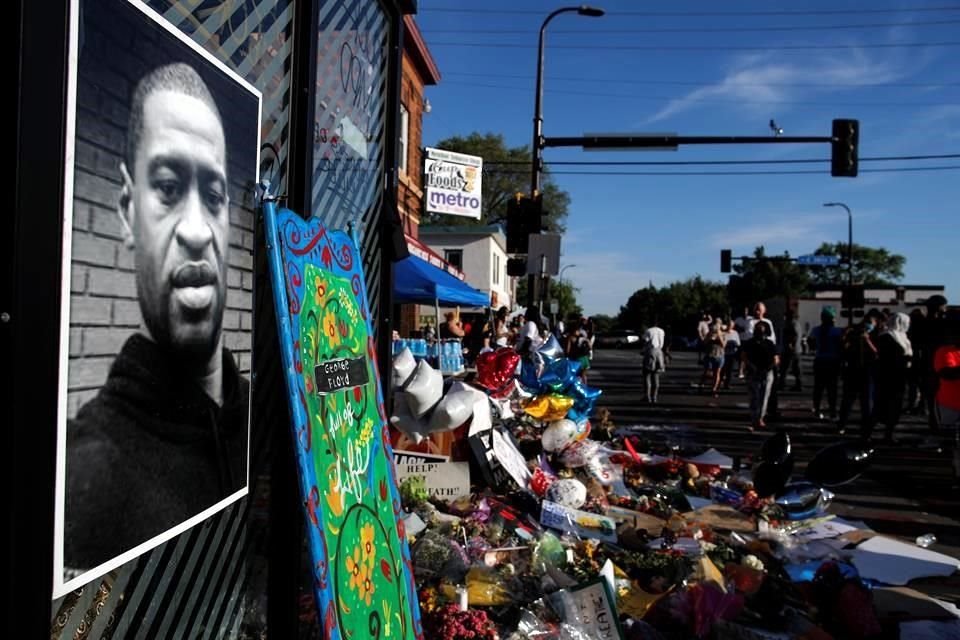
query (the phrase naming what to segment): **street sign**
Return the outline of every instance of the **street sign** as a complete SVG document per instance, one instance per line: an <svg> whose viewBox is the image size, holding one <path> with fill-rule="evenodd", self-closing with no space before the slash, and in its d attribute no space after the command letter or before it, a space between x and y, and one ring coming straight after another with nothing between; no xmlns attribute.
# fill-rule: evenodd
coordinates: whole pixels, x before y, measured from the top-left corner
<svg viewBox="0 0 960 640"><path fill-rule="evenodd" d="M840 260L838 256L832 255L819 255L810 254L798 256L796 259L797 264L811 266L835 266L839 264Z"/></svg>
<svg viewBox="0 0 960 640"><path fill-rule="evenodd" d="M550 310L551 314L557 314L559 310L559 301L556 299L551 299L550 302Z"/></svg>

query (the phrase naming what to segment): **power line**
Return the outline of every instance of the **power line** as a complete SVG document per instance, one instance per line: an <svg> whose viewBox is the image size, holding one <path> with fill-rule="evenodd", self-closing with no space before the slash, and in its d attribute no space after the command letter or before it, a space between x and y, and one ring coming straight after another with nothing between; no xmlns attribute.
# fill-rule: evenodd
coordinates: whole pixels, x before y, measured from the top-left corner
<svg viewBox="0 0 960 640"><path fill-rule="evenodd" d="M610 176L739 176L762 175L830 175L830 170L803 170L715 171L567 171L550 171L551 176L561 175ZM944 166L881 168L869 169L861 169L859 173L892 173L934 171L960 170L960 165L946 165ZM507 173L527 173L519 169L515 171L508 170Z"/></svg>
<svg viewBox="0 0 960 640"><path fill-rule="evenodd" d="M733 17L756 16L813 16L836 15L893 14L928 13L960 10L960 5L946 5L948 6L924 7L905 9L869 9L837 10L757 11L702 12L616 11L607 12L607 16L681 17ZM421 11L425 13L458 13L504 15L546 15L543 10L455 8L435 7L422 7Z"/></svg>
<svg viewBox="0 0 960 640"><path fill-rule="evenodd" d="M841 30L901 27L939 26L960 24L960 20L936 20L934 21L897 22L805 26L767 26L745 27L669 27L618 29L591 29L589 33L615 34L696 33L736 33L759 32L788 32ZM458 33L477 34L520 34L529 35L535 32L535 28L521 29L505 29L501 28L481 29L446 29L431 28L423 30L425 34L454 34ZM584 33L583 29L560 29L551 29L552 34L562 34Z"/></svg>
<svg viewBox="0 0 960 640"><path fill-rule="evenodd" d="M907 83L863 82L853 81L847 84L829 83L789 83L767 82L743 82L739 81L725 86L756 86L840 88L844 89L878 87L921 87L930 88L960 86L960 82L932 83ZM609 83L643 85L658 84L680 86L701 86L713 84L718 80L689 81L679 80L645 79L639 80L593 78L578 76L546 75L546 79L552 81L568 81L590 83ZM455 76L508 79L519 79L534 82L534 76L519 74L495 74L458 71L444 71L444 77Z"/></svg>
<svg viewBox="0 0 960 640"><path fill-rule="evenodd" d="M619 98L642 101L659 101L682 100L699 103L734 104L795 105L808 106L880 107L909 107L942 106L944 102L849 102L829 101L825 102L786 100L757 100L743 99L689 98L685 96L668 96L642 95L618 93L607 93L548 88L544 90L551 94L574 95L593 97ZM523 87L486 83L480 83L465 81L447 80L446 84L466 86L473 88L486 88L510 90L529 92L533 90L533 86Z"/></svg>
<svg viewBox="0 0 960 640"><path fill-rule="evenodd" d="M781 51L831 50L912 48L929 47L953 47L960 46L960 41L945 41L941 42L917 42L852 44L834 45L805 45L759 46L726 45L722 46L706 45L574 45L552 44L550 49L587 50L625 50L648 51ZM535 49L535 45L514 43L438 42L433 40L429 47L445 47Z"/></svg>
<svg viewBox="0 0 960 640"><path fill-rule="evenodd" d="M819 159L780 159L758 160L723 160L657 161L550 161L546 163L549 167L558 166L695 166L718 165L763 165L831 163L831 158L821 158ZM859 158L859 162L894 161L906 161L960 158L960 153L954 154L914 155L863 157ZM519 165L530 166L530 161L485 161L485 166L494 165L500 166Z"/></svg>

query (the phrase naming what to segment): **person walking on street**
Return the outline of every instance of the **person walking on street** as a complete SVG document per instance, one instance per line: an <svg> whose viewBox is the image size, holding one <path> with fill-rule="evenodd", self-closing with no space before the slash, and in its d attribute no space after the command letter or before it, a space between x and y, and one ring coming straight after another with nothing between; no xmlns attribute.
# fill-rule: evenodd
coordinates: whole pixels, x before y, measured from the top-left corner
<svg viewBox="0 0 960 640"><path fill-rule="evenodd" d="M732 321L728 321L725 334L725 347L723 371L721 377L723 389L729 389L734 372L738 365L741 346L740 335Z"/></svg>
<svg viewBox="0 0 960 640"><path fill-rule="evenodd" d="M659 379L661 372L665 370L664 350L665 342L665 333L658 325L658 321L654 319L651 327L645 331L642 337L642 366L646 395L647 404L656 404L659 390Z"/></svg>
<svg viewBox="0 0 960 640"><path fill-rule="evenodd" d="M822 322L810 332L810 340L814 349L814 374L813 411L819 420L824 420L824 416L821 410L824 391L826 391L830 420L837 420L837 404L838 384L841 368L842 339L843 333L841 329L835 326L835 309L828 305L823 307L820 317Z"/></svg>
<svg viewBox="0 0 960 640"><path fill-rule="evenodd" d="M697 325L698 341L697 345L698 351L698 364L703 364L706 357L706 339L710 332L711 316L705 312L701 312L701 318Z"/></svg>
<svg viewBox="0 0 960 640"><path fill-rule="evenodd" d="M764 428L769 400L774 380L774 370L779 364L779 357L776 352L776 347L768 338L767 333L769 329L767 323L757 322L753 329L753 337L742 346L741 353L740 376L743 377L746 371L748 391L750 400L751 431L755 428Z"/></svg>
<svg viewBox="0 0 960 640"><path fill-rule="evenodd" d="M861 413L861 428L866 431L872 418L875 367L877 358L877 349L874 343L875 333L879 320L879 312L870 311L861 323L847 330L844 336L843 351L843 388L839 413L838 430L840 434L844 433L854 401L859 401Z"/></svg>
<svg viewBox="0 0 960 640"><path fill-rule="evenodd" d="M706 380L711 383L713 397L718 398L721 375L724 364L725 344L725 336L719 319L713 323L707 336L704 341L704 350L706 358L699 386L703 388Z"/></svg>
<svg viewBox="0 0 960 640"><path fill-rule="evenodd" d="M889 316L887 329L877 337L876 344L878 355L876 369L876 411L862 434L864 439L869 440L874 426L879 421L885 425L885 442L893 443L893 432L900 420L907 380L907 372L911 364L913 353L911 344L907 334L910 321L906 313L896 313Z"/></svg>
<svg viewBox="0 0 960 640"><path fill-rule="evenodd" d="M788 374L793 374L795 381L791 391L802 391L802 387L799 355L801 350L801 336L799 320L795 316L793 310L787 310L782 333L783 356L779 374L779 390L785 390Z"/></svg>
<svg viewBox="0 0 960 640"><path fill-rule="evenodd" d="M952 449L953 485L955 489L960 488L960 313L953 312L945 319L944 334L945 344L937 349L933 358L933 368L938 378L938 386L936 399L937 409L939 411L941 428L950 428L953 432L948 450Z"/></svg>

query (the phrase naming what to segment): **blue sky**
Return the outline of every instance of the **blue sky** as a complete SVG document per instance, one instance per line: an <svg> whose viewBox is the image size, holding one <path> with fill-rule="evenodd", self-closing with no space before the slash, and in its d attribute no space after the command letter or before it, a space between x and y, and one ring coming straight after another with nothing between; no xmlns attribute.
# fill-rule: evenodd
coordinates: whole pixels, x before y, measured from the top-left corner
<svg viewBox="0 0 960 640"><path fill-rule="evenodd" d="M926 0L861 2L838 0L797 3L750 0L735 3L596 0L608 14L598 19L563 13L547 29L543 110L545 136L575 136L591 133L673 132L682 135L769 135L772 117L787 135L829 136L833 117L860 120L860 157L960 154L960 3ZM698 274L720 282L719 253L723 247L743 256L762 243L769 253L809 254L823 241L846 241L847 219L843 209L821 207L825 201L843 201L853 210L855 243L884 247L907 257L904 284L944 284L950 303L960 302L960 170L868 172L879 169L960 166L960 158L861 162L859 178L830 178L828 163L715 166L553 166L557 183L572 196L561 264L576 264L564 273L580 290L579 298L587 313L616 313L632 292L652 281L657 286ZM421 0L416 19L442 74L441 84L426 89L433 110L424 117L424 145L429 146L448 136L480 131L502 133L511 147L531 143L537 34L544 17L564 2ZM690 146L674 151L586 152L578 148L545 150L545 161L649 161L780 160L830 158L827 144ZM614 175L610 172L693 171L807 171L822 168L822 174L709 176L689 175Z"/></svg>

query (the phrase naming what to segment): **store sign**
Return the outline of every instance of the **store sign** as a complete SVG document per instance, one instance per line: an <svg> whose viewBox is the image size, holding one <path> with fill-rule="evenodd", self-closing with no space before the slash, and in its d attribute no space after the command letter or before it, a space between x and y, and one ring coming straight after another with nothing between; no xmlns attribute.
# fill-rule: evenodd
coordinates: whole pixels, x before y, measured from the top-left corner
<svg viewBox="0 0 960 640"><path fill-rule="evenodd" d="M426 193L425 203L427 212L480 219L482 202L481 194L482 158L433 148L426 148L424 164L424 189Z"/></svg>

